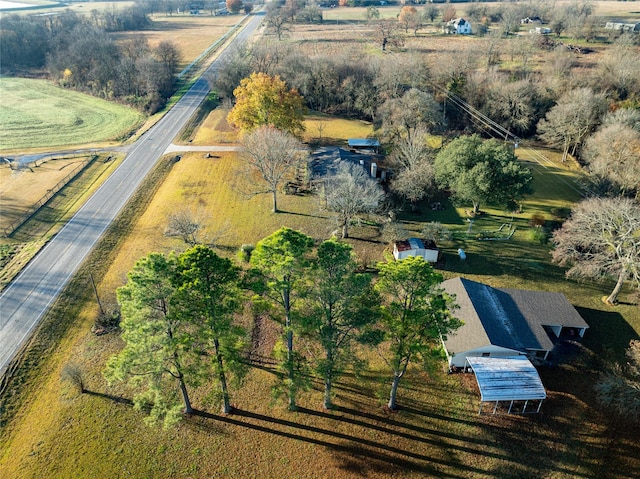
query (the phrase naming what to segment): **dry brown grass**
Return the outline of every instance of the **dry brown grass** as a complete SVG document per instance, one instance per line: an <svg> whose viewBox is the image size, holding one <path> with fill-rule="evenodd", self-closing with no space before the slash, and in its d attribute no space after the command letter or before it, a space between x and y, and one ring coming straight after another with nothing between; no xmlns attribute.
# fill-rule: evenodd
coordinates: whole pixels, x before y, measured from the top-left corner
<svg viewBox="0 0 640 479"><path fill-rule="evenodd" d="M209 114L195 134L191 143L193 145L211 145L237 143L237 131L230 127L226 119L229 110L219 107L214 110Z"/></svg>
<svg viewBox="0 0 640 479"><path fill-rule="evenodd" d="M4 229L19 218L52 188L66 177L73 170L83 163L88 157L72 157L56 158L42 162L37 162L37 166L22 167L14 170L5 165L0 168L0 209L3 213L0 217L0 229Z"/></svg>
<svg viewBox="0 0 640 479"><path fill-rule="evenodd" d="M162 14L157 14L152 17L152 24L151 29L137 32L115 34L116 38L122 40L135 35L144 35L152 48L162 41L169 41L175 44L181 52L181 59L180 66L185 67L194 60L212 44L230 30L242 17L238 15L211 16L207 15L195 16L182 14L169 16Z"/></svg>

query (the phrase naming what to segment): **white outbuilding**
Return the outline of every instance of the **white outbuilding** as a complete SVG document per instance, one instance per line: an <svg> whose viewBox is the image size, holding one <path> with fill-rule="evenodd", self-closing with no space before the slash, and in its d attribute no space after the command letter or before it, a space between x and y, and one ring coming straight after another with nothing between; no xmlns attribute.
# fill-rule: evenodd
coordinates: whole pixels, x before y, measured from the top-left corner
<svg viewBox="0 0 640 479"><path fill-rule="evenodd" d="M437 263L439 258L439 251L434 241L424 241L418 238L408 238L410 239L394 242L394 246L393 255L396 260L401 260L411 256L420 256L426 261L433 263Z"/></svg>

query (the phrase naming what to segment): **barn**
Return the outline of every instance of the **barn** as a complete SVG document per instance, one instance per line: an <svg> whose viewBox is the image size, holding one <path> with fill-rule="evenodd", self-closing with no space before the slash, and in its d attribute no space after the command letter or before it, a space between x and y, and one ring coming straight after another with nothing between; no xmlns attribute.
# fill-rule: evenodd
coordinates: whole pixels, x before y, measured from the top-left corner
<svg viewBox="0 0 640 479"><path fill-rule="evenodd" d="M372 138L351 138L347 140L348 147L351 152L358 153L365 153L378 154L380 149L380 143L378 139Z"/></svg>
<svg viewBox="0 0 640 479"><path fill-rule="evenodd" d="M446 292L455 296L455 300L459 307L453 313L465 324L442 340L450 368L466 368L468 358L479 357L504 357L525 356L535 362L547 360L559 338L580 339L589 327L565 296L561 293L501 288L494 288L478 282L458 277L443 282L442 287Z"/></svg>

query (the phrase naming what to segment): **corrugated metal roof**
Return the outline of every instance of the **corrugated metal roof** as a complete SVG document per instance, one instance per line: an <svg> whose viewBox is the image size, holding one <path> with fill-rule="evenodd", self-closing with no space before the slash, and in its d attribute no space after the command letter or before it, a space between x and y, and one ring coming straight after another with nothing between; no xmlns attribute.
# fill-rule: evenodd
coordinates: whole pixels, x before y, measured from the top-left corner
<svg viewBox="0 0 640 479"><path fill-rule="evenodd" d="M347 140L350 147L379 147L380 143L378 139L360 138L352 138Z"/></svg>
<svg viewBox="0 0 640 479"><path fill-rule="evenodd" d="M412 237L405 240L401 240L394 243L395 248L399 251L403 251L423 249L428 250L438 250L436 243L433 241L429 241L423 240L419 238Z"/></svg>
<svg viewBox="0 0 640 479"><path fill-rule="evenodd" d="M537 371L531 362L523 356L503 357L498 358L484 357L468 357L467 360L475 374L481 395L481 401L486 402L499 401L532 400L541 400L546 399L546 392Z"/></svg>

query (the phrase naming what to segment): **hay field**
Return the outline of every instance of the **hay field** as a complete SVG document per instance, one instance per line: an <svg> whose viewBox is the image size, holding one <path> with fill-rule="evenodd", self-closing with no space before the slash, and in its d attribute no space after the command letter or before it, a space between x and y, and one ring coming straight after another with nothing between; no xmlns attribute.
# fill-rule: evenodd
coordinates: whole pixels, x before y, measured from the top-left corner
<svg viewBox="0 0 640 479"><path fill-rule="evenodd" d="M118 40L124 40L132 36L143 35L148 41L151 48L156 47L161 41L169 41L177 46L181 54L180 67L183 68L189 64L226 33L244 17L240 15L221 15L221 16L177 14L169 16L165 14L155 14L151 17L152 25L147 30L132 32L121 32L112 34Z"/></svg>
<svg viewBox="0 0 640 479"><path fill-rule="evenodd" d="M59 88L44 80L40 80L0 77L0 96L2 100L2 109L0 109L0 152L6 153L17 150L64 147L68 149L80 145L110 145L123 139L139 126L143 118L142 114L133 109L87 95Z"/></svg>

